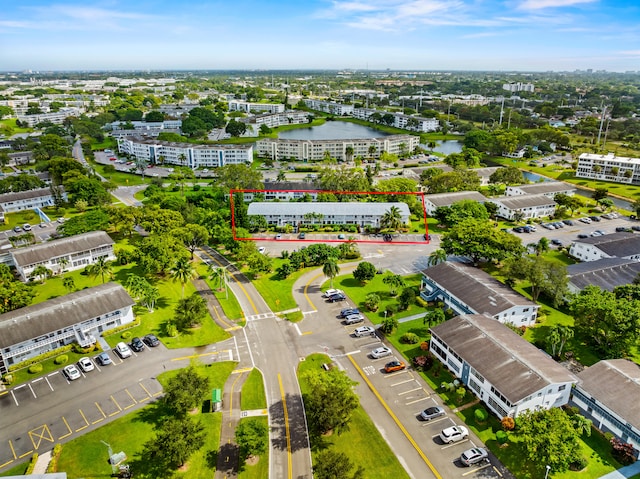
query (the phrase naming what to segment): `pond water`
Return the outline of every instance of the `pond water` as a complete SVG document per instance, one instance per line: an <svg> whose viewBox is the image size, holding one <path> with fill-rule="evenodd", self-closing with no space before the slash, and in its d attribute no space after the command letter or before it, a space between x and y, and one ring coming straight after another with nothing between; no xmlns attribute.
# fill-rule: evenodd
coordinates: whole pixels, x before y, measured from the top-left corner
<svg viewBox="0 0 640 479"><path fill-rule="evenodd" d="M278 134L278 138L287 139L314 140L354 139L363 138L376 138L390 135L389 134L373 128L348 122L338 121L327 121L324 124L307 128L302 128L284 131Z"/></svg>
<svg viewBox="0 0 640 479"><path fill-rule="evenodd" d="M436 142L436 146L433 151L441 153L447 155L454 153L458 153L462 152L463 145L461 141L457 140L441 140ZM424 144L420 146L427 150L431 150Z"/></svg>

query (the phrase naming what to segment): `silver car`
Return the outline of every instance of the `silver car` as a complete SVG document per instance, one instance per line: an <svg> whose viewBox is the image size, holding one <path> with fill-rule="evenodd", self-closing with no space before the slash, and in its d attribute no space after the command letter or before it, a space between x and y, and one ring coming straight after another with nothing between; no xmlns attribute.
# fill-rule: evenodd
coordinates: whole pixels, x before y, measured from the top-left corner
<svg viewBox="0 0 640 479"><path fill-rule="evenodd" d="M475 464L489 458L487 451L483 448L472 448L463 452L460 457L460 460L463 465L468 466Z"/></svg>
<svg viewBox="0 0 640 479"><path fill-rule="evenodd" d="M385 346L381 346L371 351L371 357L375 359L382 358L391 355L392 353L391 349Z"/></svg>
<svg viewBox="0 0 640 479"><path fill-rule="evenodd" d="M364 316L361 314L352 314L354 315L350 315L345 318L345 324L349 325L352 324L360 323L360 322L364 321Z"/></svg>
<svg viewBox="0 0 640 479"><path fill-rule="evenodd" d="M369 326L363 326L356 328L354 331L354 335L357 337L370 336L374 336L375 334L375 330L373 327Z"/></svg>

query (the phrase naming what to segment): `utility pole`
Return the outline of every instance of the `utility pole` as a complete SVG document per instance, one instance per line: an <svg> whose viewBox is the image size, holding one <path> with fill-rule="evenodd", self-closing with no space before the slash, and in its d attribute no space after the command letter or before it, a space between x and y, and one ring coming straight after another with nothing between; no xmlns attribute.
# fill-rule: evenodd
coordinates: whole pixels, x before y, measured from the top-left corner
<svg viewBox="0 0 640 479"><path fill-rule="evenodd" d="M602 112L601 115L601 120L598 135L596 144L599 145L603 127L604 123L605 116L606 112L606 106L603 106Z"/></svg>
<svg viewBox="0 0 640 479"><path fill-rule="evenodd" d="M504 96L502 99L501 106L499 122L499 125L502 125L504 109Z"/></svg>

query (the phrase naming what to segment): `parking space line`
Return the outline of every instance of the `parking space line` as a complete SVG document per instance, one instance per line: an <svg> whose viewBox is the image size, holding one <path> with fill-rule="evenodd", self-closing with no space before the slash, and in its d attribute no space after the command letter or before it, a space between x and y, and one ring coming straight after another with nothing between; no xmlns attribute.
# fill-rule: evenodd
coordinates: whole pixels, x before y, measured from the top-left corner
<svg viewBox="0 0 640 479"><path fill-rule="evenodd" d="M62 419L67 428L69 432L59 437L58 440L64 439L65 438L71 435L72 433L73 432L66 419L63 415L62 418Z"/></svg>
<svg viewBox="0 0 640 479"><path fill-rule="evenodd" d="M469 442L468 439L464 439L462 440L448 444L443 447L441 447L441 450L447 449L466 442ZM436 435L432 437L439 437L439 435Z"/></svg>
<svg viewBox="0 0 640 479"><path fill-rule="evenodd" d="M499 476L499 477L503 477L503 474L494 466L492 466L494 470Z"/></svg>
<svg viewBox="0 0 640 479"><path fill-rule="evenodd" d="M31 391L32 395L37 399L37 396L34 391L30 383L28 383L28 386Z"/></svg>
<svg viewBox="0 0 640 479"><path fill-rule="evenodd" d="M17 459L17 456L11 440L9 440L9 445L12 452L12 454L14 458L14 460Z"/></svg>
<svg viewBox="0 0 640 479"><path fill-rule="evenodd" d="M424 422L423 424L422 422L422 427L425 427L431 424L434 424L441 421L448 419L448 417L447 416L443 416L443 417Z"/></svg>
<svg viewBox="0 0 640 479"><path fill-rule="evenodd" d="M78 432L87 428L89 425L90 424L86 417L81 409L79 409L80 414L84 420L86 424L75 430Z"/></svg>
<svg viewBox="0 0 640 479"><path fill-rule="evenodd" d="M19 456L18 458L21 459L33 453L33 450L31 450Z"/></svg>
<svg viewBox="0 0 640 479"><path fill-rule="evenodd" d="M54 442L52 434L48 426L46 424L38 428L28 431L29 437L33 445L34 449L38 449L43 439L52 443Z"/></svg>
<svg viewBox="0 0 640 479"><path fill-rule="evenodd" d="M113 413L109 414L109 417L111 417L117 414L122 411L122 409L120 405L117 402L113 396L110 396L111 399L118 409L119 410Z"/></svg>
<svg viewBox="0 0 640 479"><path fill-rule="evenodd" d="M410 390L406 391L404 391L397 394L400 396L423 389L420 387Z"/></svg>
<svg viewBox="0 0 640 479"><path fill-rule="evenodd" d="M409 405L426 400L431 399L428 397L425 397L421 398L405 403L405 405Z"/></svg>
<svg viewBox="0 0 640 479"><path fill-rule="evenodd" d="M51 390L52 391L54 391L54 389L49 381L48 377L45 376L44 378Z"/></svg>
<svg viewBox="0 0 640 479"><path fill-rule="evenodd" d="M148 391L145 386L141 383L139 383L140 387L145 391L148 396L148 398L145 398L145 400L152 397L152 396L151 392Z"/></svg>
<svg viewBox="0 0 640 479"><path fill-rule="evenodd" d="M385 401L366 375L364 373L360 367L355 361L352 356L347 356L358 373L363 379L369 388L393 420L398 427L400 429L433 474L438 479L443 479L440 474L430 461L417 443Z"/></svg>
<svg viewBox="0 0 640 479"><path fill-rule="evenodd" d="M414 379L412 378L396 383L392 384L391 387L393 387L404 384L410 382L414 381Z"/></svg>
<svg viewBox="0 0 640 479"><path fill-rule="evenodd" d="M468 471L462 474L463 477L468 475L473 474L486 468L492 466L491 462L480 467L474 468L476 469L471 469Z"/></svg>
<svg viewBox="0 0 640 479"><path fill-rule="evenodd" d="M130 398L133 402L134 403L124 407L125 411L126 410L136 405L137 403L136 399L134 398L128 390L129 389L125 389L125 391Z"/></svg>
<svg viewBox="0 0 640 479"><path fill-rule="evenodd" d="M1 469L10 464L14 462L14 460L10 460L2 464L0 464L0 469Z"/></svg>
<svg viewBox="0 0 640 479"><path fill-rule="evenodd" d="M380 343L380 341L379 340L364 344L360 344L357 346L364 347L370 346L372 345L376 345Z"/></svg>
<svg viewBox="0 0 640 479"><path fill-rule="evenodd" d="M13 391L12 389L11 391L10 391L16 405L17 406L19 406L19 404L17 400Z"/></svg>
<svg viewBox="0 0 640 479"><path fill-rule="evenodd" d="M106 418L107 417L106 415L100 406L96 401L95 403L94 403L99 411L102 415L102 416Z"/></svg>

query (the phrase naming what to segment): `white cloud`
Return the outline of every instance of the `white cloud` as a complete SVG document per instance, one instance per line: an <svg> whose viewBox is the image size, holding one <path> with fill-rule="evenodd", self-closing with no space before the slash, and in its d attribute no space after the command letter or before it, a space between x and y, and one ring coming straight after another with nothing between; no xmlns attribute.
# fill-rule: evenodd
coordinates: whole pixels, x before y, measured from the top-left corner
<svg viewBox="0 0 640 479"><path fill-rule="evenodd" d="M518 8L524 10L536 10L550 8L558 8L577 5L579 4L592 3L599 0L526 0L520 4Z"/></svg>

